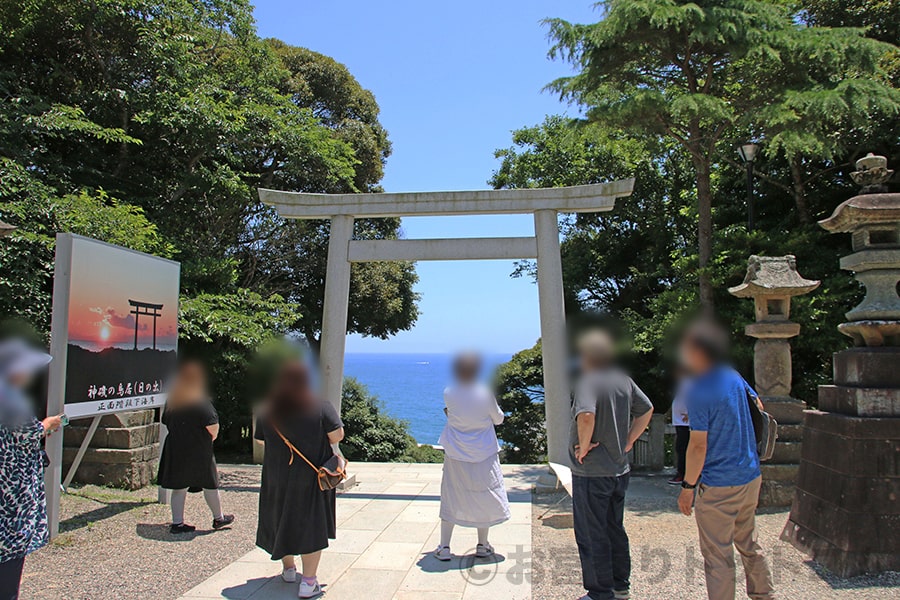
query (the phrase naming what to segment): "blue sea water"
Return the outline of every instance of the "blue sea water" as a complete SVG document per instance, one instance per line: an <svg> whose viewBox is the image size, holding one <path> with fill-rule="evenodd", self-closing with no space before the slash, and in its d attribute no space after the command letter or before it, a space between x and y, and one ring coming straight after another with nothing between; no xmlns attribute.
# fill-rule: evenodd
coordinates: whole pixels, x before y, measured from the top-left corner
<svg viewBox="0 0 900 600"><path fill-rule="evenodd" d="M348 353L345 357L345 376L353 377L367 386L370 392L379 398L388 413L393 417L405 420L409 423L411 433L419 443L436 444L445 421L443 410L443 390L451 381L452 354L390 354ZM498 366L511 358L511 354L493 354L484 356L486 376L492 373Z"/></svg>

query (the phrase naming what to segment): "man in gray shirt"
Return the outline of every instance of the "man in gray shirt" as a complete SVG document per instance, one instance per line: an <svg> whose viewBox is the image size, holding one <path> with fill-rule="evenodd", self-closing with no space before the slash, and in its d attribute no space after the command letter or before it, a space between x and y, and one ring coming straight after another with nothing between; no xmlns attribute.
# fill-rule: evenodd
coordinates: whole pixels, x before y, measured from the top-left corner
<svg viewBox="0 0 900 600"><path fill-rule="evenodd" d="M614 345L608 334L601 331L592 331L579 338L578 347L582 373L576 387L570 449L573 477L573 506L575 534L582 567L583 583L587 593L581 600L624 600L629 598L631 561L628 538L623 525L625 494L628 486L630 469L627 454L648 425L653 412L652 403L626 373L614 366Z"/></svg>

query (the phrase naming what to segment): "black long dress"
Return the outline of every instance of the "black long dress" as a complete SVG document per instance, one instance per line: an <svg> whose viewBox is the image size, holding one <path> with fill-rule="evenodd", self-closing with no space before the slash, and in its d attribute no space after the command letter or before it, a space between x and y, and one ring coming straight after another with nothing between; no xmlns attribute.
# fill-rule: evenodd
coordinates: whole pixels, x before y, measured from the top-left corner
<svg viewBox="0 0 900 600"><path fill-rule="evenodd" d="M321 408L308 415L297 415L275 423L262 416L257 419L256 438L265 442L265 453L263 462L256 545L269 552L273 560L278 560L285 556L309 554L328 548L328 539L334 539L336 534L336 499L334 490L322 491L318 486L316 471L296 454L291 465L291 451L275 430L275 427L316 466L322 465L334 455L326 435L344 426L331 403L322 402Z"/></svg>
<svg viewBox="0 0 900 600"><path fill-rule="evenodd" d="M217 489L219 485L218 475L213 448L213 439L206 427L219 423L217 412L209 401L199 403L177 408L168 408L163 412L162 421L168 430L161 455L158 476L158 483L161 487L174 490L187 488L192 492L197 492L203 489Z"/></svg>

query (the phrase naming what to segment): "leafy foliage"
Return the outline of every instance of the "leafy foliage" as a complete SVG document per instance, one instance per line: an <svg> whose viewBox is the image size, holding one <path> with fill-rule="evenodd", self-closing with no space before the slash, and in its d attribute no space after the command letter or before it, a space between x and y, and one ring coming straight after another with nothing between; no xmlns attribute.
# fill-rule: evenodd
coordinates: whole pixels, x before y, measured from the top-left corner
<svg viewBox="0 0 900 600"><path fill-rule="evenodd" d="M297 317L294 307L276 295L265 298L252 291L241 289L236 294L224 295L202 294L195 297L182 299L180 309L181 336L185 341L213 345L226 343L252 350L258 349L273 338L289 333L289 326Z"/></svg>
<svg viewBox="0 0 900 600"><path fill-rule="evenodd" d="M495 374L495 385L497 401L505 415L504 421L497 429L498 436L502 441L504 461L510 463L532 463L541 462L545 459L547 450L546 439L541 346L539 342L533 347L516 353L511 360L500 367Z"/></svg>
<svg viewBox="0 0 900 600"><path fill-rule="evenodd" d="M326 270L329 221L284 221L272 217L256 224L258 242L242 254L242 263L247 266L247 285L281 295L298 306L301 315L293 325L315 348L318 344L322 320L324 283ZM351 273L348 331L384 339L413 325L418 317L418 294L412 290L418 279L413 264L406 262L354 263ZM399 219L360 219L355 222L354 238L359 239L396 239L399 228Z"/></svg>
<svg viewBox="0 0 900 600"><path fill-rule="evenodd" d="M366 387L353 378L347 377L343 382L341 415L345 428L345 438L340 447L349 461L384 462L442 462L442 453L427 446L418 447L408 430L408 424L401 420L394 419L385 413L378 398L370 394Z"/></svg>
<svg viewBox="0 0 900 600"><path fill-rule="evenodd" d="M568 313L591 309L616 310L632 306L664 290L675 275L674 264L669 258L674 255L679 240L690 239L694 214L681 212L685 204L674 199L690 182L689 167L677 149L662 143L650 144L594 124L585 124L560 117L548 117L540 126L519 129L513 133L514 146L495 152L502 162L489 183L496 188L523 188L569 186L636 177L635 190L631 197L618 202L615 211L599 214L580 214L563 221L565 241L562 246L566 308ZM533 275L533 263L520 264L519 273Z"/></svg>
<svg viewBox="0 0 900 600"><path fill-rule="evenodd" d="M733 331L736 365L749 377L752 372L753 340L743 335L743 327L754 320L752 303L729 296L726 288L742 281L748 256L795 254L802 275L823 281L818 291L793 300L792 318L803 326L799 337L793 340L794 395L815 406L817 385L829 381L831 354L850 344L835 328L861 296L859 286L838 267L839 257L851 252L847 237L830 235L813 224L856 191L848 176L854 160L864 148L896 157L900 148L896 136L897 95L879 64L895 50L862 37L862 30L803 27L801 22L822 22L815 0L790 18L781 5L750 2L683 3L651 0L604 3L606 20L593 26L550 22L559 50L575 60L581 72L552 86L587 108L587 119L579 121L557 117L513 132L513 146L496 152L502 162L491 181L494 187L517 188L584 184L636 176L635 192L602 215L579 215L562 223L565 308L570 320L598 313L625 323L635 348L626 365L660 411L667 411L671 398L672 330L701 303L697 281L705 275L717 314ZM700 146L709 160L710 248L715 248L703 270L691 231L699 219L697 150L686 143L692 124L719 137L714 144L703 133ZM733 159L733 141L753 132L763 135L763 152L756 162L759 213L756 232L748 233L744 225L744 180L743 165ZM540 362L535 354L528 363L518 354L508 366L502 395L513 407L539 400ZM515 423L505 436L542 427L543 413L535 410L527 423ZM520 265L519 274L532 274L533 264ZM828 25L841 25L841 19L832 15ZM699 88L691 92L691 72Z"/></svg>
<svg viewBox="0 0 900 600"><path fill-rule="evenodd" d="M862 30L801 27L787 6L763 0L714 0L690 3L673 0L607 0L600 3L604 19L595 24L574 24L558 19L547 20L555 43L550 55L566 59L579 70L575 75L556 80L548 87L585 108L587 120L635 135L674 142L685 152L694 171L697 215L699 302L707 310L713 309L713 168L726 152L730 157L735 143L749 135L767 135L772 156L782 151L790 160L802 156L826 159L847 148L848 138L832 135L837 126L845 130L868 127L874 115L895 116L900 108L900 94L880 79L882 58L891 51L891 46L864 36ZM810 217L800 208L801 223Z"/></svg>
<svg viewBox="0 0 900 600"><path fill-rule="evenodd" d="M243 424L250 415L237 382L247 368L253 345L290 330L307 336L314 347L318 343L328 230L323 223L288 223L258 201L258 187L314 192L378 191L390 145L373 95L359 84L345 66L324 55L257 36L249 0L110 0L101 2L32 0L0 3L0 160L0 217L21 227L15 239L0 250L1 263L11 269L0 285L3 313L23 316L46 335L50 310L49 298L54 233L69 230L180 260L185 312L184 347L208 357L222 382L217 392L223 412L223 443L247 439ZM352 331L384 337L410 327L417 317L414 265L385 263L355 268L350 310ZM398 219L359 223L359 237L394 238L400 233Z"/></svg>
<svg viewBox="0 0 900 600"><path fill-rule="evenodd" d="M5 220L18 228L12 235L4 238L0 248L0 313L6 318L16 318L28 323L46 339L49 333L52 292L55 239L56 232L69 232L91 237L133 249L166 257L171 256L173 248L165 242L155 226L149 222L140 208L118 202L103 190L91 191L83 189L71 194L58 195L54 189L44 184L14 161L0 155L0 212Z"/></svg>

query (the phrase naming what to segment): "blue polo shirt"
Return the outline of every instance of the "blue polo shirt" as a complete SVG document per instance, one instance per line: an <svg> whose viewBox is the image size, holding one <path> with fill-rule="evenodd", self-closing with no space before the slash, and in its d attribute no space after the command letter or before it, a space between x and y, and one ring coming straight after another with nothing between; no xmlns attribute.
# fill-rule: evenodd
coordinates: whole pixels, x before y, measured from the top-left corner
<svg viewBox="0 0 900 600"><path fill-rule="evenodd" d="M708 486L719 487L745 485L760 476L760 465L747 396L748 385L738 372L727 366L717 366L694 380L688 392L687 402L691 431L704 431L708 433L707 453L702 473L702 482Z"/></svg>

